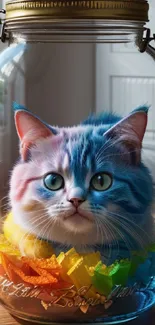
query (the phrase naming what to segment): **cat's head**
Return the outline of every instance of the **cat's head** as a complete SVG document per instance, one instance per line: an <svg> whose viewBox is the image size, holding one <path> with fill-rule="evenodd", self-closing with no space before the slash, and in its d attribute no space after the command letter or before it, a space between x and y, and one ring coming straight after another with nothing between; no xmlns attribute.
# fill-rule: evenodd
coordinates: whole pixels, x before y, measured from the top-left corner
<svg viewBox="0 0 155 325"><path fill-rule="evenodd" d="M99 124L91 121L76 127L66 128L57 128L51 127L22 107L17 107L15 114L16 129L20 140L20 152L21 158L13 169L11 180L10 193L11 204L14 216L15 222L25 229L42 238L61 243L75 246L106 243L120 239L126 240L129 235L135 237L140 242L144 236L140 235L140 228L143 233L146 225L147 211L152 200L152 181L148 171L141 161L141 148L147 122L147 111L145 107L133 112L128 116L114 123L115 118L111 116L109 124L103 116Z"/></svg>

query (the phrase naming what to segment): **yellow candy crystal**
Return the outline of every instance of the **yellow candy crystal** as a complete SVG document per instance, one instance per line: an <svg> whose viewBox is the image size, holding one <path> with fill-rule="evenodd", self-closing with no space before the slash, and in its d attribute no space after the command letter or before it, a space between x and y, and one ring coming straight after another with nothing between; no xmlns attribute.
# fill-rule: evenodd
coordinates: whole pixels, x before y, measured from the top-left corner
<svg viewBox="0 0 155 325"><path fill-rule="evenodd" d="M40 240L37 239L35 235L29 234L18 225L14 222L13 214L10 212L7 216L5 222L4 220L3 230L5 238L14 246L20 250L22 254L30 257L41 258L46 258L52 256L54 252L51 246L47 242Z"/></svg>
<svg viewBox="0 0 155 325"><path fill-rule="evenodd" d="M80 257L79 255L74 248L72 248L66 253L61 252L57 258L58 263L62 266L61 275L64 281L72 282L70 278L67 274L70 268L77 262Z"/></svg>
<svg viewBox="0 0 155 325"><path fill-rule="evenodd" d="M0 236L0 252L8 254L8 255L21 256L20 251L10 243L8 241L2 233Z"/></svg>
<svg viewBox="0 0 155 325"><path fill-rule="evenodd" d="M98 252L94 253L82 254L78 254L74 248L72 248L66 253L61 252L57 258L58 263L61 264L62 268L61 275L63 279L69 282L74 284L77 289L81 289L82 287L86 287L89 289L86 295L88 297L92 297L96 296L96 292L92 285L92 281L93 269L88 269L94 267L98 264L101 259L100 253Z"/></svg>
<svg viewBox="0 0 155 325"><path fill-rule="evenodd" d="M84 262L87 267L94 267L101 261L101 257L100 252L95 252L91 253L85 254L82 255L84 259Z"/></svg>
<svg viewBox="0 0 155 325"><path fill-rule="evenodd" d="M80 289L84 287L87 288L86 291L87 292L83 295L87 298L96 298L96 291L92 285L92 276L90 272L89 271L88 265L85 265L85 262L83 257L80 257L77 261L67 273L67 274L77 289Z"/></svg>

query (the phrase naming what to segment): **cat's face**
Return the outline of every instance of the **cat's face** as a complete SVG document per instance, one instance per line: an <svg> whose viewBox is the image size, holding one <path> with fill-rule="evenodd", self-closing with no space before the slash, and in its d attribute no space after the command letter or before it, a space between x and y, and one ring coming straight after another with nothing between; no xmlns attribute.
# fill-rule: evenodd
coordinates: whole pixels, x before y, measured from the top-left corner
<svg viewBox="0 0 155 325"><path fill-rule="evenodd" d="M141 225L144 221L142 217L150 203L152 195L151 179L147 170L140 162L140 144L142 135L139 130L139 139L131 133L130 147L127 143L125 125L121 125L124 135L120 130L120 126L107 132L107 125L93 126L81 126L63 129L57 129L55 134L39 121L28 113L23 111L19 111L19 118L24 117L24 121L16 119L18 133L22 141L21 153L23 158L14 168L11 180L10 196L15 222L24 228L42 238L61 243L75 246L106 243L119 238L132 232L136 234L135 224ZM126 127L130 125L128 120Z"/></svg>

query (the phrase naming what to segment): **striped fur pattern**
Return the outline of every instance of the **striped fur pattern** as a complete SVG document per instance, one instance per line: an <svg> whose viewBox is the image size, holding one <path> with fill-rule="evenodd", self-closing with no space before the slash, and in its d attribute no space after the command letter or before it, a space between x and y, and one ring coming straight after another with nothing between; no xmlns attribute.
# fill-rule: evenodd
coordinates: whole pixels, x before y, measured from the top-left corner
<svg viewBox="0 0 155 325"><path fill-rule="evenodd" d="M119 252L121 246L123 245L127 251L145 246L153 237L153 219L151 215L151 206L153 193L152 188L152 179L150 173L141 160L141 154L142 142L147 122L147 115L148 107L141 107L135 110L128 116L124 118L109 114L102 114L98 116L92 116L78 126L67 128L52 127L42 121L22 106L14 104L16 126L20 141L20 159L14 167L12 173L10 185L10 199L15 222L30 233L34 233L38 237L66 247L74 246L82 250L99 248L103 250L108 250L109 257L113 246ZM51 190L45 186L45 176L53 173L60 176L64 186L57 190ZM103 180L100 175L110 175L111 183L107 189L97 190L92 185L94 175L99 175L98 181L103 188Z"/></svg>

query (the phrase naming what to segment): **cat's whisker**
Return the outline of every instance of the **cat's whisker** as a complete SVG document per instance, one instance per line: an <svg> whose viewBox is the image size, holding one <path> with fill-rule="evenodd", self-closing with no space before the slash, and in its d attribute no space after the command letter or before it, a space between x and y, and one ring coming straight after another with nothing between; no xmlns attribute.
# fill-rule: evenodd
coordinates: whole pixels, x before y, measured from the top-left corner
<svg viewBox="0 0 155 325"><path fill-rule="evenodd" d="M35 236L34 245L34 250L33 250L35 255L35 253L35 248L37 245L37 240L40 239L38 240L42 241L41 237L41 233L43 231L40 231L39 233L38 231L36 238ZM42 230L46 227L44 226L47 226L47 222L42 228ZM34 254L34 258L35 256Z"/></svg>
<svg viewBox="0 0 155 325"><path fill-rule="evenodd" d="M41 217L43 216L39 217L35 215L35 217L34 215L31 219L31 225L33 225L33 220L35 219L37 221L41 219L39 218L43 218ZM2 225L4 224L6 219L6 215L2 217L1 216L1 221L0 221ZM24 221L22 222L23 224L23 230L26 226L26 229L28 225L29 227L29 222Z"/></svg>
<svg viewBox="0 0 155 325"><path fill-rule="evenodd" d="M101 158L104 157L104 162L105 160L105 159L111 156L113 156L117 155L117 154L113 154L105 156L105 154L104 156L105 151L109 150L111 147L115 147L117 144L117 143L119 144L120 143L120 139L118 138L115 140L114 140L110 138L106 143L103 143L105 144L101 147L96 156L96 161L99 162L100 162L100 156ZM132 151L128 151L125 153L121 152L123 153L118 154L118 155L122 156L120 155L129 155L129 153L134 152L140 152L141 150L142 149L138 148ZM107 147L107 144L106 146L107 142L111 142Z"/></svg>
<svg viewBox="0 0 155 325"><path fill-rule="evenodd" d="M142 240L141 238L136 231L133 230L135 229L128 224L127 225L119 220L116 220L116 217L114 223L116 224L117 222L117 225L125 230L125 232L129 234L131 239L132 237L134 240L135 241L140 244L138 245L141 247L145 246L142 244ZM110 220L113 222L113 219Z"/></svg>
<svg viewBox="0 0 155 325"><path fill-rule="evenodd" d="M109 262L111 255L112 251L112 247L115 244L117 248L118 253L119 251L119 247L118 242L115 237L113 233L112 227L109 226L111 226L107 220L104 220L104 221L99 218L98 218L100 221L100 229L102 234L104 229L107 231L104 232L106 236L104 240L104 246L102 243L103 247L103 251L105 251L106 247L108 248L108 254L106 258L107 263ZM104 228L103 226L104 224ZM112 244L113 242L113 245Z"/></svg>
<svg viewBox="0 0 155 325"><path fill-rule="evenodd" d="M126 224L122 222L120 222L120 219L116 219L116 216L115 219L111 218L109 214L108 217L108 219L111 219L111 223L113 223L113 227L115 223L116 224L119 226L119 232L121 227L122 228L126 231L126 234L127 232L130 236L130 238L132 238L138 243L141 248L143 248L145 244L145 242L143 242L141 237L138 233L138 232L135 231L134 228L129 225L129 222L126 226ZM125 233L121 232L123 235L123 237L127 239L124 234ZM129 244L132 241L128 239ZM132 244L130 244L130 249L132 248Z"/></svg>
<svg viewBox="0 0 155 325"><path fill-rule="evenodd" d="M116 225L114 225L114 221L113 219L109 220L109 218L107 214L106 218L103 219L103 214L99 213L95 216L98 216L99 217L101 222L102 222L103 226L107 223L109 224L110 229L114 229L114 231L118 233L120 237L126 245L129 251L130 250L130 246L131 247L128 242L128 241L125 237L123 233L120 231ZM116 236L115 237L116 239Z"/></svg>
<svg viewBox="0 0 155 325"><path fill-rule="evenodd" d="M144 249L146 245L146 240L143 240L143 237L139 235L139 233L134 230L134 227L131 227L128 222L126 225L125 223L121 223L121 227L124 228L125 231L129 234L131 238L133 238L134 241L138 243L136 244L140 244L138 246L142 249ZM117 222L120 224L120 221Z"/></svg>
<svg viewBox="0 0 155 325"><path fill-rule="evenodd" d="M4 196L1 200L0 205L0 209L3 210L4 210L5 207L7 211L8 209L9 211L11 203L10 202L10 198L9 200L8 196ZM3 202L4 200L4 204Z"/></svg>
<svg viewBox="0 0 155 325"><path fill-rule="evenodd" d="M52 219L51 222L52 223L50 223L48 228L49 228L46 235L47 241L49 240L51 236L50 237L51 230L52 230L55 223L55 221L54 223Z"/></svg>
<svg viewBox="0 0 155 325"><path fill-rule="evenodd" d="M20 242L23 242L25 240L31 235L35 233L35 229L37 229L39 224L40 225L44 222L45 222L44 218L42 218L42 220L38 225L37 220L36 221L36 222L33 222L33 223L30 228L26 231L25 232L22 237L21 236ZM25 229L26 229L25 226L29 225L28 226L30 225L23 223ZM35 223L36 223L37 223L36 225L35 227Z"/></svg>
<svg viewBox="0 0 155 325"><path fill-rule="evenodd" d="M35 217L33 221L32 219L31 225L27 222L23 222L23 229L25 228L26 230L28 225L28 227L30 226L29 231L28 229L22 237L20 241L20 246L21 246L23 241L27 239L30 236L28 235L34 234L35 231L38 227L39 226L45 222L47 215L45 214L39 217L40 218ZM41 222L38 223L38 221L40 221L41 219Z"/></svg>
<svg viewBox="0 0 155 325"><path fill-rule="evenodd" d="M116 217L120 220L119 218L122 218L123 220L123 222L125 222L127 226L127 227L131 227L132 230L133 228L133 233L137 234L136 233L135 231L134 233L134 228L135 228L139 229L137 230L143 233L144 236L148 238L148 241L150 241L150 236L148 236L147 232L141 227L133 222L133 221L126 218L122 216L118 216ZM130 224L132 224L132 228L131 226ZM142 238L141 236L140 238Z"/></svg>
<svg viewBox="0 0 155 325"><path fill-rule="evenodd" d="M103 251L106 245L104 244L107 243L108 243L108 249L109 247L109 233L110 235L111 236L112 236L112 232L111 231L106 223L105 224L104 229L102 226L102 222L101 224L100 219L98 219L99 226L101 237L101 246L103 247ZM111 249L110 247L108 258L110 257L111 253ZM100 244L100 241L99 242Z"/></svg>
<svg viewBox="0 0 155 325"><path fill-rule="evenodd" d="M146 237L148 238L148 241L150 241L150 237L145 230L136 223L130 218L130 219L122 215L117 213L109 212L109 214L113 216L118 218L118 220L122 219L124 220L122 221L127 223L127 227L131 227L130 224L132 224L133 228L131 228L133 233L136 235L138 235L140 237L141 241L143 237L139 235L138 234L135 230L136 227L138 230L138 231L142 232L145 236Z"/></svg>
<svg viewBox="0 0 155 325"><path fill-rule="evenodd" d="M102 152L104 151L102 150L107 148L106 147L107 144L112 142L112 139L110 138L105 141L107 142L104 142L98 151L95 157L97 159L99 154Z"/></svg>
<svg viewBox="0 0 155 325"><path fill-rule="evenodd" d="M35 213L35 216L34 214L32 218L31 216L31 225L32 225L36 222L37 222L41 219L45 217L43 216L47 216L47 212L45 210L41 212L45 212L38 217ZM28 224L29 224L29 219L28 221L24 221L24 226Z"/></svg>
<svg viewBox="0 0 155 325"><path fill-rule="evenodd" d="M99 241L101 245L102 247L103 245L103 252L104 250L104 246L106 246L108 242L109 252L108 259L110 258L111 254L112 246L111 242L117 246L118 251L119 251L119 247L118 242L114 235L113 230L110 228L105 216L102 215L102 216L104 219L104 227L102 227L102 225L103 219L102 222L101 222L100 218L95 218L95 222L97 229L97 237L101 240ZM87 212L94 212L94 216L97 215L97 209L92 207L91 209L86 209Z"/></svg>
<svg viewBox="0 0 155 325"><path fill-rule="evenodd" d="M36 214L36 213L40 213L41 211L41 213L45 211L46 209L47 208L43 207L40 209L36 209L36 208L35 206L35 211L33 207L32 206L32 210L31 211L28 205L28 213L30 214L34 214L34 210L35 212L35 216ZM24 207L23 209L25 213L25 210L27 210L27 207Z"/></svg>
<svg viewBox="0 0 155 325"><path fill-rule="evenodd" d="M46 238L46 232L48 228L49 230L52 221L49 219L47 223L43 226L40 232L38 233L37 238L39 237L39 240L41 237L41 241L44 241ZM36 244L36 240L37 240L36 238L34 245L35 247Z"/></svg>
<svg viewBox="0 0 155 325"><path fill-rule="evenodd" d="M100 237L100 234L99 223L97 219L95 219L96 228L97 232L96 236L97 240L98 241Z"/></svg>
<svg viewBox="0 0 155 325"><path fill-rule="evenodd" d="M111 157L122 156L129 155L129 152L119 152L121 153L116 153L104 155L104 154L100 157L97 159L96 160L97 164L99 164L99 165L103 163ZM136 153L140 151L141 150L138 149L130 151L130 155L132 153Z"/></svg>
<svg viewBox="0 0 155 325"><path fill-rule="evenodd" d="M102 146L99 150L96 156L95 155L96 160L98 159L100 155L104 154L105 151L110 149L110 148L114 146L121 141L119 139L118 137L116 140L114 140L110 138L110 139L107 140ZM107 145L108 143L108 147Z"/></svg>
<svg viewBox="0 0 155 325"><path fill-rule="evenodd" d="M146 238L145 241L143 240L143 236L139 234L139 232L143 233L145 235L145 239L147 236L149 242L150 239L147 233L144 229L137 224L130 218L128 218L120 214L109 211L105 208L103 208L103 209L107 215L107 216L109 219L111 215L112 216L114 217L110 220L114 223L118 222L119 226L125 227L123 228L127 230L125 231L128 232L131 236L132 238L135 237L141 246L144 247L144 245L146 245ZM122 221L122 218L124 223L120 222ZM137 228L137 231L134 229ZM117 216L117 220L116 222L116 218ZM101 213L100 211L99 213Z"/></svg>
<svg viewBox="0 0 155 325"><path fill-rule="evenodd" d="M124 242L126 246L128 251L130 252L131 248L131 244L129 240L130 239L127 239L122 231L120 231L120 230L113 222L113 220L109 221L108 219L109 225L109 227L113 229L115 234L115 238L117 238L117 233L118 235L118 239L116 240L119 240L119 238Z"/></svg>

